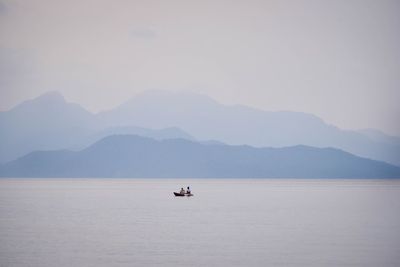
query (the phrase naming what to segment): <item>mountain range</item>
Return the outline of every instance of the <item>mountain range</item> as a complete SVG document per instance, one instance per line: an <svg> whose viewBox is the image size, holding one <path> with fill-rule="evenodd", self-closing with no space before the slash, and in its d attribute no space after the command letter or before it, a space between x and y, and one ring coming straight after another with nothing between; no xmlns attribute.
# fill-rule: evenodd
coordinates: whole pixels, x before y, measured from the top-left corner
<svg viewBox="0 0 400 267"><path fill-rule="evenodd" d="M49 92L35 99L26 101L5 112L0 112L0 162L6 162L15 159L35 150L81 149L109 135L118 134L134 134L154 138L158 140L172 138L181 138L193 140L192 136L177 127L169 127L161 129L150 129L129 125L119 125L113 124L109 126L99 124L97 116L87 111L77 104L66 102L62 95L57 92Z"/></svg>
<svg viewBox="0 0 400 267"><path fill-rule="evenodd" d="M256 147L282 147L302 145L320 148L329 147L337 148L359 156L393 164L400 165L400 138L390 136L373 129L358 131L344 130L326 123L321 119L311 114L285 111L275 112L261 110L239 105L223 105L204 95L153 90L142 93L113 109L95 114L89 112L77 104L66 102L62 95L57 92L51 92L20 104L8 111L0 112L0 163L10 161L36 150L54 150L65 149L80 150L109 135L122 134L135 134L160 140L180 138L214 144L221 142L230 145L250 145Z"/></svg>
<svg viewBox="0 0 400 267"><path fill-rule="evenodd" d="M235 146L220 144L207 144L181 139L158 140L132 135L113 135L102 139L94 144L80 151L37 151L0 166L0 176L5 177L131 177L146 178L150 177L163 178L400 178L400 167L377 161L358 157L343 151L331 148L316 148L304 146L299 146L280 148L257 148L245 145Z"/></svg>

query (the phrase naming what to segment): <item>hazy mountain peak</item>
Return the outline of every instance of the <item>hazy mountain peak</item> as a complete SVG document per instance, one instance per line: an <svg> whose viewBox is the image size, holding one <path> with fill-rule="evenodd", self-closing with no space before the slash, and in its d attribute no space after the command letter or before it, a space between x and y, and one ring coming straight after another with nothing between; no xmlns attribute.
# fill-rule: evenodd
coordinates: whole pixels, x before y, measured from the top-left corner
<svg viewBox="0 0 400 267"><path fill-rule="evenodd" d="M65 98L63 96L60 92L56 91L49 91L33 99L24 102L21 104L28 104L33 103L31 104L47 105L51 105L66 104Z"/></svg>
<svg viewBox="0 0 400 267"><path fill-rule="evenodd" d="M67 104L62 94L56 91L49 91L35 98L27 100L19 104L13 108L5 112L12 112L10 113L21 112L25 112L28 108L28 110L35 107L40 107L44 108L53 107L58 107ZM78 104L73 104L76 105Z"/></svg>
<svg viewBox="0 0 400 267"><path fill-rule="evenodd" d="M23 102L18 105L7 112L9 112L25 116L29 116L33 113L41 112L47 113L47 116L57 115L55 114L50 114L55 112L59 113L70 112L76 112L85 117L91 115L91 113L78 104L74 103L67 102L61 93L57 91L49 91L37 97Z"/></svg>
<svg viewBox="0 0 400 267"><path fill-rule="evenodd" d="M38 97L24 102L8 111L0 113L0 127L1 131L0 146L2 149L0 152L0 161L4 161L15 158L34 150L45 150L53 148L63 148L72 143L82 135L92 124L92 114L77 104L66 102L63 96L58 92L53 91L41 95Z"/></svg>

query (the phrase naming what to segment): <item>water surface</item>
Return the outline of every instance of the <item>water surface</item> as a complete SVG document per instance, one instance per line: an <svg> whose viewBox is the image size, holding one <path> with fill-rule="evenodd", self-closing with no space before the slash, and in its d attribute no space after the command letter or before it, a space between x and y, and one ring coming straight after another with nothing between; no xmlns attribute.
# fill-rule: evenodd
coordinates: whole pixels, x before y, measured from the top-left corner
<svg viewBox="0 0 400 267"><path fill-rule="evenodd" d="M0 266L208 266L400 266L400 180L292 180L214 179L200 180L88 179L0 179ZM194 196L181 198L172 196L172 191L191 185Z"/></svg>

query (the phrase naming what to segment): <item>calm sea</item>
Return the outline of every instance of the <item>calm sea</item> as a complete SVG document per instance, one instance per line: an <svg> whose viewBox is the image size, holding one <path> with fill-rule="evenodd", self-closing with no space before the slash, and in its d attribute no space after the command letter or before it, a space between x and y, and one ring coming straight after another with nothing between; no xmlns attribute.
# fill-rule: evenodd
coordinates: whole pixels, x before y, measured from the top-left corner
<svg viewBox="0 0 400 267"><path fill-rule="evenodd" d="M396 180L242 180L222 179L193 180L96 179L0 179L0 266L216 266L400 266L400 181ZM174 197L172 192L190 184L194 197Z"/></svg>

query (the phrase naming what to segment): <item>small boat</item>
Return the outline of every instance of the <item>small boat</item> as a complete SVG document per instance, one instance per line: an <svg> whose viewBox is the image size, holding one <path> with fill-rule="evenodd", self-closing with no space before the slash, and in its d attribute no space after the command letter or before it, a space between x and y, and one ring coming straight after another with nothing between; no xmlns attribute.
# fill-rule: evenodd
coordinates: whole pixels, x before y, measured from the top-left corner
<svg viewBox="0 0 400 267"><path fill-rule="evenodd" d="M182 194L180 193L174 192L174 195L177 196L181 197L185 196L189 196L187 197L192 196L194 195L190 193L191 194L184 193L186 194Z"/></svg>

